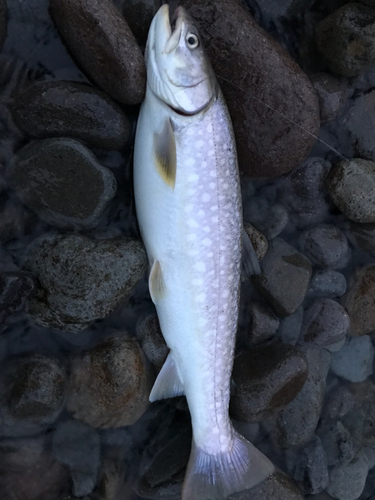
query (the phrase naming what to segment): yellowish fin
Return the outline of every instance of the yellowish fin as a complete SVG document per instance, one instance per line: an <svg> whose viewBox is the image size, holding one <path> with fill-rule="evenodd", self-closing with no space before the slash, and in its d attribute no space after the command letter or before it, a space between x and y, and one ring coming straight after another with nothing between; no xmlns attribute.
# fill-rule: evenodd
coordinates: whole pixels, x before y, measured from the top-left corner
<svg viewBox="0 0 375 500"><path fill-rule="evenodd" d="M173 189L175 185L177 160L176 155L176 143L173 128L170 119L166 119L161 132L154 134L154 151L156 167L163 180Z"/></svg>
<svg viewBox="0 0 375 500"><path fill-rule="evenodd" d="M164 298L166 290L165 284L159 260L155 260L152 266L149 278L149 289L151 297L154 303L156 303L163 298Z"/></svg>

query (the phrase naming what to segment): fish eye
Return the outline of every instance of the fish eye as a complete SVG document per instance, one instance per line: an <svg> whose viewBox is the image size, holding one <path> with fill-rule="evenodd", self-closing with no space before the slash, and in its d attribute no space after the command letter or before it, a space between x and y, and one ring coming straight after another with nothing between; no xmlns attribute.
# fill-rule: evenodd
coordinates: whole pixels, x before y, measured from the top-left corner
<svg viewBox="0 0 375 500"><path fill-rule="evenodd" d="M186 41L188 46L190 49L194 49L198 47L199 45L199 38L193 33L188 33L186 37Z"/></svg>

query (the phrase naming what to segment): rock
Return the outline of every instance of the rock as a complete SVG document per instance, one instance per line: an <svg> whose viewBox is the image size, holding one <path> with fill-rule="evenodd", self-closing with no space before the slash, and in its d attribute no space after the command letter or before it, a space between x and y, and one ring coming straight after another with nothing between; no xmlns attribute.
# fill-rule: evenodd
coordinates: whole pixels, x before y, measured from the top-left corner
<svg viewBox="0 0 375 500"><path fill-rule="evenodd" d="M168 355L169 349L162 334L158 318L156 314L150 314L144 317L140 317L136 325L136 336L144 353L151 363L155 365L158 370L160 370Z"/></svg>
<svg viewBox="0 0 375 500"><path fill-rule="evenodd" d="M352 382L362 382L373 373L374 348L368 334L360 337L352 337L348 338L346 343L340 351L333 353L331 360L331 370L337 375Z"/></svg>
<svg viewBox="0 0 375 500"><path fill-rule="evenodd" d="M318 270L313 273L310 283L310 292L316 296L323 296L329 298L342 297L340 296L344 295L347 289L347 284L346 279L344 275L337 271L331 270Z"/></svg>
<svg viewBox="0 0 375 500"><path fill-rule="evenodd" d="M88 2L84 0L50 0L50 13L61 35L79 63L91 79L104 91L115 99L125 104L139 104L144 97L146 77L145 66L142 54L128 25L111 0L92 0Z"/></svg>
<svg viewBox="0 0 375 500"><path fill-rule="evenodd" d="M322 493L315 495L307 495L306 498L305 496L306 500L334 500L332 497L325 492L322 492Z"/></svg>
<svg viewBox="0 0 375 500"><path fill-rule="evenodd" d="M267 238L250 223L246 222L244 224L244 228L246 232L249 237L259 261L261 261L267 253L269 246Z"/></svg>
<svg viewBox="0 0 375 500"><path fill-rule="evenodd" d="M328 372L330 361L330 352L313 347L309 347L303 351L307 358L309 373L304 386L297 396L285 408L280 410L272 425L271 433L280 445L284 447L300 446L308 442L312 439L318 423L321 411L326 382L326 377Z"/></svg>
<svg viewBox="0 0 375 500"><path fill-rule="evenodd" d="M295 345L299 337L303 318L304 310L301 305L294 313L281 320L280 327L278 331L282 341L285 344Z"/></svg>
<svg viewBox="0 0 375 500"><path fill-rule="evenodd" d="M28 312L33 322L42 326L74 332L78 332L85 329L95 320L109 315L121 301L126 299L144 274L147 265L145 252L141 243L133 238L123 237L110 240L93 240L77 235L47 235L34 241L28 250L28 256L25 266L38 277L42 288L29 300Z"/></svg>
<svg viewBox="0 0 375 500"><path fill-rule="evenodd" d="M375 222L375 165L372 161L356 158L349 161L341 161L333 168L327 178L327 188L334 203L345 216L354 222L367 223Z"/></svg>
<svg viewBox="0 0 375 500"><path fill-rule="evenodd" d="M375 330L375 265L370 265L359 269L352 275L349 284L348 291L345 297L345 306L349 314L351 322L351 335L361 335L372 334Z"/></svg>
<svg viewBox="0 0 375 500"><path fill-rule="evenodd" d="M49 137L71 137L81 140L90 146L112 150L122 149L126 145L129 139L131 130L129 121L117 103L110 98L104 93L91 86L79 82L59 81L40 81L34 83L18 94L12 107L12 114L17 126L32 137L43 139Z"/></svg>
<svg viewBox="0 0 375 500"><path fill-rule="evenodd" d="M248 12L235 0L209 0L202 4L201 0L185 0L184 5L195 19L205 47L221 86L232 118L238 151L240 170L254 178L273 178L287 173L307 155L316 139L302 129L316 134L319 127L319 110L317 96L306 76L284 50L264 31L257 24ZM299 126L294 126L292 122L297 122Z"/></svg>
<svg viewBox="0 0 375 500"><path fill-rule="evenodd" d="M117 185L115 177L110 170L100 165L94 155L80 142L73 139L58 138L32 142L20 150L14 160L10 173L11 183L21 201L48 223L55 226L65 228L88 229L96 226L102 213L116 193Z"/></svg>
<svg viewBox="0 0 375 500"><path fill-rule="evenodd" d="M5 500L45 500L65 498L68 494L70 490L70 480L68 471L55 460L49 448L47 439L43 436L32 438L10 439L2 440L0 446L0 497Z"/></svg>
<svg viewBox="0 0 375 500"><path fill-rule="evenodd" d="M369 224L363 224L350 222L350 232L354 237L355 242L364 252L373 253L375 252L375 223Z"/></svg>
<svg viewBox="0 0 375 500"><path fill-rule="evenodd" d="M10 196L9 198L1 200L0 223L0 243L5 244L12 240L21 238L26 234L28 234L34 230L37 222L37 217L20 201L15 196Z"/></svg>
<svg viewBox="0 0 375 500"><path fill-rule="evenodd" d="M0 436L22 436L34 434L46 429L57 419L64 407L65 399L66 376L65 371L57 360L40 355L33 355L9 360L3 369L3 373L0 383L1 405L0 428Z"/></svg>
<svg viewBox="0 0 375 500"><path fill-rule="evenodd" d="M322 492L328 485L329 480L328 476L327 457L321 441L319 437L315 436L313 440L307 445L303 449L298 462L294 475L294 479L300 486L304 493L316 494Z"/></svg>
<svg viewBox="0 0 375 500"><path fill-rule="evenodd" d="M318 299L305 311L301 331L300 340L305 343L315 345L326 348L345 339L346 334L349 332L350 322L349 316L343 307L337 302L328 298Z"/></svg>
<svg viewBox="0 0 375 500"><path fill-rule="evenodd" d="M326 161L322 158L314 157L306 159L298 166L286 177L280 182L280 195L285 205L289 208L291 219L298 224L313 224L322 221L325 217L329 208L326 195L325 182L331 166L330 162Z"/></svg>
<svg viewBox="0 0 375 500"><path fill-rule="evenodd" d="M323 268L331 268L340 267L348 251L348 244L344 233L336 226L332 224L320 224L320 225L307 229L303 232L300 238L300 251L304 254L316 265Z"/></svg>
<svg viewBox="0 0 375 500"><path fill-rule="evenodd" d="M355 399L355 403L352 409L345 417L343 421L344 424L348 429L350 431L354 441L361 446L375 447L375 428L374 424L375 418L375 386L372 380L369 379L361 383L353 384L351 388Z"/></svg>
<svg viewBox="0 0 375 500"><path fill-rule="evenodd" d="M162 0L128 0L123 2L122 11L124 17L139 45L144 48L146 44L149 29L152 19L162 4Z"/></svg>
<svg viewBox="0 0 375 500"><path fill-rule="evenodd" d="M285 207L276 201L275 196L271 200L262 194L255 196L253 196L247 200L245 198L244 209L244 219L254 227L266 238L270 240L279 235L285 228L288 222L288 213Z"/></svg>
<svg viewBox="0 0 375 500"><path fill-rule="evenodd" d="M232 417L238 420L246 422L257 422L269 417L293 400L301 390L307 378L307 366L305 357L301 352L292 346L285 345L279 342L258 346L239 355L235 360L232 376L236 390L231 399L230 410Z"/></svg>
<svg viewBox="0 0 375 500"><path fill-rule="evenodd" d="M277 471L259 484L251 489L231 495L226 500L303 500L304 498L300 490L294 482L286 475L280 471Z"/></svg>
<svg viewBox="0 0 375 500"><path fill-rule="evenodd" d="M95 500L120 500L121 498L132 498L132 489L127 492L126 489L125 473L123 461L118 459L117 460L110 457L105 457L103 461L98 482L98 485L95 496Z"/></svg>
<svg viewBox="0 0 375 500"><path fill-rule="evenodd" d="M296 311L303 301L312 272L311 263L301 253L281 239L276 237L261 264L261 275L252 277L252 281L255 287L273 307L278 315L282 316L286 316ZM284 285L288 282L288 286Z"/></svg>
<svg viewBox="0 0 375 500"><path fill-rule="evenodd" d="M350 464L340 464L332 468L329 473L329 484L327 488L327 491L330 495L339 500L355 500L359 498L364 488L368 472L368 462L367 457L364 451L360 451Z"/></svg>
<svg viewBox="0 0 375 500"><path fill-rule="evenodd" d="M354 407L355 401L353 394L345 385L341 385L337 386L334 386L331 391L327 392L326 399L323 409L322 418L329 421L332 420L336 420L340 419L346 415Z"/></svg>
<svg viewBox="0 0 375 500"><path fill-rule="evenodd" d="M309 78L318 96L320 111L320 115L321 125L324 125L334 119L337 115L344 102L345 96L345 88L343 83L328 73L316 73Z"/></svg>
<svg viewBox="0 0 375 500"><path fill-rule="evenodd" d="M7 272L0 272L0 326L2 325L13 316L13 317L18 313L23 311L27 298L34 293L36 286L36 279L32 274L28 273L13 271Z"/></svg>
<svg viewBox="0 0 375 500"><path fill-rule="evenodd" d="M6 0L0 0L0 50L1 52L7 33L7 19L8 13Z"/></svg>
<svg viewBox="0 0 375 500"><path fill-rule="evenodd" d="M375 48L374 44L375 28L375 10L357 3L348 3L340 8L317 24L316 31L316 41L318 49L324 56L331 72L350 77L357 76L375 63Z"/></svg>
<svg viewBox="0 0 375 500"><path fill-rule="evenodd" d="M330 425L322 427L319 431L319 435L321 436L323 445L327 458L327 462L329 466L348 463L352 460L354 456L353 443L351 435L347 428L339 421L337 421Z"/></svg>
<svg viewBox="0 0 375 500"><path fill-rule="evenodd" d="M137 342L126 334L109 338L99 345L73 360L68 385L67 407L68 411L72 412L74 417L94 427L104 428L131 425L144 413L149 404L148 398L152 383L152 378L147 367L146 360Z"/></svg>
<svg viewBox="0 0 375 500"><path fill-rule="evenodd" d="M345 117L345 126L349 132L352 144L356 155L371 160L375 160L375 140L370 130L375 126L374 111L375 113L375 92L371 90L360 95L354 99Z"/></svg>
<svg viewBox="0 0 375 500"><path fill-rule="evenodd" d="M80 422L68 420L59 424L53 435L52 450L57 460L69 468L73 483L73 494L80 497L91 493L96 485L99 466L100 464L100 437L96 431Z"/></svg>
<svg viewBox="0 0 375 500"><path fill-rule="evenodd" d="M274 336L279 326L280 321L270 308L261 302L251 302L249 309L250 316L250 320L248 328L248 344L253 345L260 344Z"/></svg>

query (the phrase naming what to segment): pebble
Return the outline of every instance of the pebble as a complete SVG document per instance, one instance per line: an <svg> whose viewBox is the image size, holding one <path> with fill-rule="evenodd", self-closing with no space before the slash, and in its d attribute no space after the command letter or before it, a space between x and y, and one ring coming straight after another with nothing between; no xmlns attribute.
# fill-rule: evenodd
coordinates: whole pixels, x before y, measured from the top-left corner
<svg viewBox="0 0 375 500"><path fill-rule="evenodd" d="M7 22L8 12L6 0L0 0L0 50L1 52L7 33Z"/></svg>
<svg viewBox="0 0 375 500"><path fill-rule="evenodd" d="M375 113L375 93L373 90L364 93L353 99L352 103L345 117L345 126L349 132L352 144L355 151L356 155L371 160L375 160L375 140L371 131L375 126L374 111Z"/></svg>
<svg viewBox="0 0 375 500"><path fill-rule="evenodd" d="M323 296L329 298L334 298L343 296L346 292L347 288L347 284L345 276L341 273L337 271L328 269L330 270L319 270L314 272L311 279L309 292L316 296Z"/></svg>
<svg viewBox="0 0 375 500"><path fill-rule="evenodd" d="M222 89L232 118L236 139L240 168L245 174L255 178L274 178L288 172L306 157L316 139L304 132L302 128L316 135L319 127L319 108L317 96L309 80L299 67L281 47L260 27L246 10L236 0L209 0L202 4L201 0L187 0L184 4L196 22L204 44ZM293 126L290 121L298 122L299 127ZM289 119L284 118L286 111ZM275 110L265 107L272 106Z"/></svg>
<svg viewBox="0 0 375 500"><path fill-rule="evenodd" d="M350 464L340 464L333 467L329 472L329 484L326 491L337 500L357 500L360 496L364 488L368 472L368 460L365 452L362 449Z"/></svg>
<svg viewBox="0 0 375 500"><path fill-rule="evenodd" d="M261 302L256 301L252 301L249 306L250 320L248 328L248 333L247 340L249 345L255 345L260 344L273 337L278 329L280 323L279 319L268 306Z"/></svg>
<svg viewBox="0 0 375 500"><path fill-rule="evenodd" d="M136 326L136 337L144 353L148 359L159 371L164 363L169 353L169 349L162 334L158 318L156 314L150 314L138 319Z"/></svg>
<svg viewBox="0 0 375 500"><path fill-rule="evenodd" d="M52 17L61 35L79 63L90 78L94 81L96 85L117 101L132 105L140 103L144 97L146 82L146 73L144 61L141 51L129 27L119 11L111 0L61 0L51 0L49 8Z"/></svg>
<svg viewBox="0 0 375 500"><path fill-rule="evenodd" d="M284 344L296 345L300 334L303 318L304 310L301 305L294 313L284 318L280 322L280 326L278 332Z"/></svg>
<svg viewBox="0 0 375 500"><path fill-rule="evenodd" d="M320 225L304 230L300 238L300 251L307 256L312 262L315 265L322 268L331 268L340 267L348 251L348 245L347 240L343 232L336 226L332 224L320 224Z"/></svg>
<svg viewBox="0 0 375 500"><path fill-rule="evenodd" d="M273 239L281 233L285 228L288 222L288 213L285 207L274 199L270 200L261 194L260 195L252 197L244 202L244 218L250 222L263 236L269 240Z"/></svg>
<svg viewBox="0 0 375 500"><path fill-rule="evenodd" d="M327 178L326 185L332 200L342 213L349 219L355 222L362 223L370 223L375 222L375 163L364 159L356 158L351 160L339 162L331 171Z"/></svg>
<svg viewBox="0 0 375 500"><path fill-rule="evenodd" d="M356 76L362 73L375 63L375 50L374 46L375 28L375 10L358 3L350 3L343 6L318 23L316 30L316 41L318 49L324 56L326 60L330 71L337 74L350 77Z"/></svg>
<svg viewBox="0 0 375 500"><path fill-rule="evenodd" d="M100 462L100 438L97 432L93 429L80 422L68 420L59 424L53 434L52 449L54 455L58 461L69 469L73 484L73 494L80 497L90 494L96 486L97 478Z"/></svg>
<svg viewBox="0 0 375 500"><path fill-rule="evenodd" d="M30 273L14 271L9 271L7 272L0 272L0 326L10 319L15 319L16 315L24 310L27 299L34 293L36 286L36 278Z"/></svg>
<svg viewBox="0 0 375 500"><path fill-rule="evenodd" d="M351 388L355 399L355 403L351 411L347 413L343 420L344 425L348 428L354 440L358 445L363 446L375 447L375 428L374 424L375 418L375 386L371 378L361 383L352 384Z"/></svg>
<svg viewBox="0 0 375 500"><path fill-rule="evenodd" d="M333 76L327 73L316 73L311 76L310 80L318 96L320 111L320 115L321 125L325 125L334 119L341 109L345 99L345 87L343 83Z"/></svg>
<svg viewBox="0 0 375 500"><path fill-rule="evenodd" d="M375 265L370 265L359 269L353 274L350 280L347 293L345 297L345 306L349 314L351 322L351 334L356 336L371 334L375 331Z"/></svg>
<svg viewBox="0 0 375 500"><path fill-rule="evenodd" d="M305 446L300 453L296 469L294 473L294 479L299 485L305 494L317 494L323 491L328 485L329 478L328 476L327 457L321 441L319 437L315 436L312 441Z"/></svg>
<svg viewBox="0 0 375 500"><path fill-rule="evenodd" d="M4 500L33 500L66 499L70 490L70 480L68 471L55 460L49 448L48 438L41 435L33 438L9 439L2 439L0 446L0 497Z"/></svg>
<svg viewBox="0 0 375 500"><path fill-rule="evenodd" d="M317 299L304 313L303 322L301 330L300 340L305 343L327 348L345 339L350 327L350 319L348 314L344 308L337 302L328 298Z"/></svg>
<svg viewBox="0 0 375 500"><path fill-rule="evenodd" d="M244 229L249 237L255 251L257 257L260 262L263 259L267 252L269 247L268 241L265 235L259 231L249 222L244 222Z"/></svg>
<svg viewBox="0 0 375 500"><path fill-rule="evenodd" d="M40 81L34 83L19 93L11 109L14 120L17 126L32 137L43 139L49 137L71 137L81 140L90 146L112 150L122 149L128 142L131 130L130 123L118 104L104 93L91 86L79 82L61 81Z"/></svg>
<svg viewBox="0 0 375 500"><path fill-rule="evenodd" d="M332 354L331 361L331 370L337 375L352 382L362 382L373 373L374 348L370 338L367 334L360 337L351 337L347 339L346 343L341 350Z"/></svg>
<svg viewBox="0 0 375 500"><path fill-rule="evenodd" d="M355 403L355 400L352 392L344 385L335 385L326 395L326 399L322 415L322 418L327 421L340 419L346 415L350 411L351 411Z"/></svg>
<svg viewBox="0 0 375 500"><path fill-rule="evenodd" d="M349 430L344 426L340 420L330 425L324 426L319 429L319 434L321 437L323 445L327 458L327 462L329 466L348 463L354 458L354 452L353 441Z"/></svg>
<svg viewBox="0 0 375 500"><path fill-rule="evenodd" d="M145 357L136 340L124 333L116 337L111 337L87 352L73 359L68 385L67 408L75 418L83 421L91 426L101 428L118 427L134 424L146 410L149 404L148 397L153 381Z"/></svg>
<svg viewBox="0 0 375 500"><path fill-rule="evenodd" d="M95 320L108 316L120 302L126 299L143 276L147 265L145 252L141 243L136 239L125 237L108 240L94 240L78 235L55 235L51 234L35 240L29 248L25 267L38 277L41 287L28 303L28 314L35 324L49 328L55 328L75 333L84 330Z"/></svg>
<svg viewBox="0 0 375 500"><path fill-rule="evenodd" d="M304 299L312 272L312 268L308 259L282 239L276 238L272 243L272 245L261 263L261 275L252 277L252 281L255 287L272 306L275 310L277 314L283 317L295 312L302 303Z"/></svg>
<svg viewBox="0 0 375 500"><path fill-rule="evenodd" d="M296 397L304 385L308 373L306 360L304 354L293 346L285 345L280 342L276 342L258 346L239 355L235 360L232 375L235 387L235 392L231 399L230 410L231 414L235 419L246 422L257 422L274 415L276 411L285 406Z"/></svg>
<svg viewBox="0 0 375 500"><path fill-rule="evenodd" d="M354 238L355 244L359 246L359 248L365 252L371 253L375 253L375 223L369 224L363 224L350 222L350 233Z"/></svg>
<svg viewBox="0 0 375 500"><path fill-rule="evenodd" d="M43 220L54 226L75 229L90 229L96 226L102 213L116 193L117 185L115 177L111 171L99 164L94 154L80 142L76 140L67 138L55 138L32 142L18 151L10 170L10 181L18 197Z"/></svg>
<svg viewBox="0 0 375 500"><path fill-rule="evenodd" d="M128 0L123 2L122 11L124 17L140 47L144 48L146 44L149 29L152 19L162 4L162 0Z"/></svg>

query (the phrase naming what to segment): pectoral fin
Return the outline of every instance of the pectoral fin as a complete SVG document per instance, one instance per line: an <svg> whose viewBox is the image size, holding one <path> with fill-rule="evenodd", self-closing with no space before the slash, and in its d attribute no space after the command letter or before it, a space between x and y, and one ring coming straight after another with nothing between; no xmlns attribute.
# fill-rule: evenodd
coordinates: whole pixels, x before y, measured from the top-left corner
<svg viewBox="0 0 375 500"><path fill-rule="evenodd" d="M170 352L162 368L157 377L149 397L150 402L153 402L162 399L170 398L179 396L184 394L183 385L178 374L176 365L172 356L171 352Z"/></svg>
<svg viewBox="0 0 375 500"><path fill-rule="evenodd" d="M242 249L242 268L243 272L247 278L253 275L260 275L261 271L258 259L251 241L244 228L242 234L242 243L243 241Z"/></svg>
<svg viewBox="0 0 375 500"><path fill-rule="evenodd" d="M177 160L176 155L176 143L173 128L170 119L166 119L160 133L154 133L154 152L156 168L164 181L173 189L175 185Z"/></svg>
<svg viewBox="0 0 375 500"><path fill-rule="evenodd" d="M149 289L152 301L156 303L164 297L166 292L166 288L160 263L158 260L155 260L152 266L149 277Z"/></svg>

